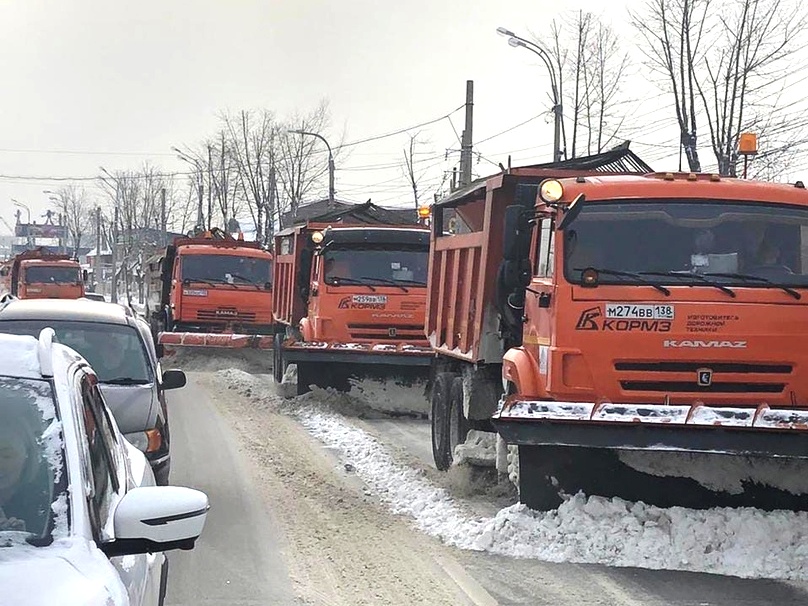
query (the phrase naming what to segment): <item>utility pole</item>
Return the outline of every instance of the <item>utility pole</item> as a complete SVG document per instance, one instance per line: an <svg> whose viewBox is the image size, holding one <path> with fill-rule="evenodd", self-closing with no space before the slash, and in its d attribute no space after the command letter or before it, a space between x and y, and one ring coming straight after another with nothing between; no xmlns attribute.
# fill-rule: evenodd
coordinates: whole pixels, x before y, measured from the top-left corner
<svg viewBox="0 0 808 606"><path fill-rule="evenodd" d="M208 157L208 192L207 225L207 229L212 229L212 216L213 212L212 197L213 189L212 180L213 182L212 169L211 146L210 144L207 145ZM222 226L226 228L226 225Z"/></svg>
<svg viewBox="0 0 808 606"><path fill-rule="evenodd" d="M95 286L94 290L97 292L101 282L101 260L102 240L101 207L96 207L95 212L96 234L96 255L94 261L94 278Z"/></svg>
<svg viewBox="0 0 808 606"><path fill-rule="evenodd" d="M166 204L166 192L165 188L161 188L161 213L160 217L161 240L161 245L166 247L168 238L167 237L167 227Z"/></svg>
<svg viewBox="0 0 808 606"><path fill-rule="evenodd" d="M116 205L114 209L114 217L111 232L111 236L112 240L111 244L112 272L112 288L111 299L113 303L118 303L117 295L118 279L117 275L118 239L118 223L119 213L117 192L116 194Z"/></svg>
<svg viewBox="0 0 808 606"><path fill-rule="evenodd" d="M472 151L473 101L473 81L469 80L466 83L465 123L465 127L462 134L460 166L460 180L459 185L461 188L471 183Z"/></svg>

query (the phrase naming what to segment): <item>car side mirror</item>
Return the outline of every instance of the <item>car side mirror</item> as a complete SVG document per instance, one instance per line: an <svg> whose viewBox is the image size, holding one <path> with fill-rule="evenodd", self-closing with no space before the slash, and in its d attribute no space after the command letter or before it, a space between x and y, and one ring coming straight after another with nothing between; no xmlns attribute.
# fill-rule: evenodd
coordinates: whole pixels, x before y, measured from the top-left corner
<svg viewBox="0 0 808 606"><path fill-rule="evenodd" d="M163 372L162 377L162 385L163 389L168 390L181 388L185 386L187 381L185 373L181 370L175 369L170 369Z"/></svg>
<svg viewBox="0 0 808 606"><path fill-rule="evenodd" d="M113 514L114 540L101 544L100 548L109 557L159 552L177 549L188 550L193 549L196 540L202 533L209 508L208 496L200 491L184 487L170 486L150 486L133 488L122 497Z"/></svg>

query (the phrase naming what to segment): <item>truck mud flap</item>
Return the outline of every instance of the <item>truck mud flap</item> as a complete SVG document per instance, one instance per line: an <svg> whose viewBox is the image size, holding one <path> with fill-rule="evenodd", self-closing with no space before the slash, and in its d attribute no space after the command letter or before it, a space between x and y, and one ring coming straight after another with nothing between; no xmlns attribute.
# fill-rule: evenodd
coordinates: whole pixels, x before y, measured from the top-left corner
<svg viewBox="0 0 808 606"><path fill-rule="evenodd" d="M273 335L258 335L236 334L177 332L159 332L158 337L158 344L164 345L166 349L186 347L226 348L231 349L248 348L272 350L273 342Z"/></svg>
<svg viewBox="0 0 808 606"><path fill-rule="evenodd" d="M773 410L769 408L695 410L691 407L646 407L611 405L612 410L582 410L577 403L518 402L498 412L491 421L505 442L519 446L519 487L521 501L533 509L552 509L560 504L563 496L578 493L643 502L662 507L680 506L700 509L714 507L754 507L766 510L808 510L808 411Z"/></svg>

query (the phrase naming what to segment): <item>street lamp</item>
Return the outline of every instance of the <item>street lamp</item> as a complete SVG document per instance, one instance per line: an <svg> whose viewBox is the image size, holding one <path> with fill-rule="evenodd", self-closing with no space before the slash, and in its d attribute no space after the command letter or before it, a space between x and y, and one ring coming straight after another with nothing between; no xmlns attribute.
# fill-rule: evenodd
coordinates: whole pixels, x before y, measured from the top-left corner
<svg viewBox="0 0 808 606"><path fill-rule="evenodd" d="M328 150L329 191L328 196L328 208L331 209L334 207L335 199L334 173L335 169L332 151L330 146L326 139L321 135L317 133L300 130L288 130L287 132L294 134L313 136L321 140L326 146Z"/></svg>
<svg viewBox="0 0 808 606"><path fill-rule="evenodd" d="M193 165L197 182L198 205L197 212L197 229L204 230L204 212L203 208L204 188L202 169L198 160L190 156L176 147L172 146L171 148L177 155L180 160L188 164Z"/></svg>
<svg viewBox="0 0 808 606"><path fill-rule="evenodd" d="M550 73L552 91L554 120L554 162L558 162L562 160L561 139L561 133L563 126L563 109L558 88L558 77L550 56L541 46L517 35L511 31L503 27L498 27L496 31L501 35L508 36L508 44L514 48L521 47L530 51L540 57Z"/></svg>

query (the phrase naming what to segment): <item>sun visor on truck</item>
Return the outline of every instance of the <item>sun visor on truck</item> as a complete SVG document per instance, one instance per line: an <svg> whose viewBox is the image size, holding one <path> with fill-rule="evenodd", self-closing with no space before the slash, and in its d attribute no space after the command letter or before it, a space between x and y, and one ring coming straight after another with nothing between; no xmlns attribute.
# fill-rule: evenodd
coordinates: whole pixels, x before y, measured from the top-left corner
<svg viewBox="0 0 808 606"><path fill-rule="evenodd" d="M359 228L342 228L325 231L323 246L336 247L343 245L375 244L394 245L421 246L425 248L429 248L429 231L424 229L409 229L405 228L389 229L382 229L367 227Z"/></svg>

